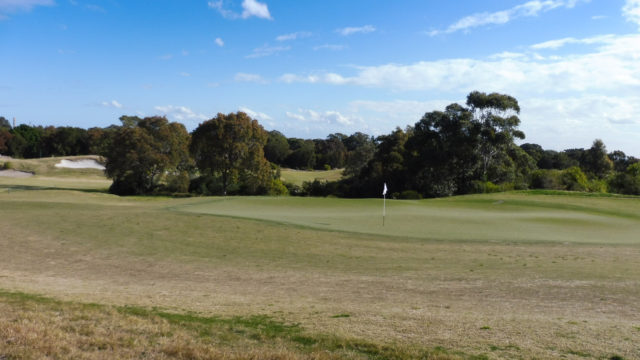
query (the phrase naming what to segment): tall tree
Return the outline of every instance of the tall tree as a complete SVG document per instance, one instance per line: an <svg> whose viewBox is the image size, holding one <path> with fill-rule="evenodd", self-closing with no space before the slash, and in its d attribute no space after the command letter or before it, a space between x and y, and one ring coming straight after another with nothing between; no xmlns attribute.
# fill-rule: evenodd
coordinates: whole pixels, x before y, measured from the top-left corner
<svg viewBox="0 0 640 360"><path fill-rule="evenodd" d="M583 158L583 169L592 176L602 179L609 175L613 169L614 165L607 153L606 147L601 139L595 139L591 148L585 151Z"/></svg>
<svg viewBox="0 0 640 360"><path fill-rule="evenodd" d="M410 158L408 169L410 175L407 177L413 180L412 188L429 197L440 196L448 196L466 191L480 162L480 158L477 150L480 144L481 124L474 120L472 112L457 104L450 104L444 112L436 111L425 114L421 120L415 125L413 135L407 142L406 148Z"/></svg>
<svg viewBox="0 0 640 360"><path fill-rule="evenodd" d="M188 178L184 179L190 163L188 148L189 135L184 126L175 122L169 123L165 117L149 117L140 120L136 125L131 127L127 126L122 127L113 135L113 142L109 145L105 155L107 159L105 173L114 180L110 190L114 194L125 195L145 194L161 189L171 183L174 187L167 190L175 192L185 192L188 187ZM181 183L174 180L182 179Z"/></svg>
<svg viewBox="0 0 640 360"><path fill-rule="evenodd" d="M5 129L10 130L11 128L11 124L4 116L0 116L0 129Z"/></svg>
<svg viewBox="0 0 640 360"><path fill-rule="evenodd" d="M275 130L268 132L267 142L264 149L265 158L269 161L278 165L282 165L285 159L288 155L290 151L288 142L286 137L281 133Z"/></svg>
<svg viewBox="0 0 640 360"><path fill-rule="evenodd" d="M481 124L481 139L478 150L482 160L481 169L482 178L489 181L488 175L490 168L499 157L506 152L509 147L513 146L515 139L525 139L524 133L516 128L521 124L518 116L520 109L519 105L516 99L508 95L494 93L488 94L476 91L468 95L466 104L474 116L474 120Z"/></svg>
<svg viewBox="0 0 640 360"><path fill-rule="evenodd" d="M266 186L270 180L268 163L264 157L264 147L267 141L267 134L257 120L252 119L244 112L224 114L220 113L215 117L202 123L193 131L190 149L198 168L204 173L210 176L219 175L222 183L222 192L225 196L230 185L241 181L243 185L251 187L255 191L262 186Z"/></svg>

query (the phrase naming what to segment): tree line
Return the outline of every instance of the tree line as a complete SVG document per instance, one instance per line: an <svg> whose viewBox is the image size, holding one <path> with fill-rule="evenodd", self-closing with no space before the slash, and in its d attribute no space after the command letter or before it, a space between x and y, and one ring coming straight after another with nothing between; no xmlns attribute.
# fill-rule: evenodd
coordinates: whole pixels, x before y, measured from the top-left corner
<svg viewBox="0 0 640 360"><path fill-rule="evenodd" d="M72 127L34 127L23 124L13 129L5 118L0 117L0 152L16 157L31 157L97 154L106 157L106 175L114 180L109 191L122 195L162 193L188 193L209 195L232 194L310 195L314 196L375 197L380 195L382 184L386 182L393 197L402 198L434 197L524 189L542 189L605 192L640 195L640 161L618 150L609 153L601 140L595 140L589 149L545 150L540 145L528 143L518 146L515 142L526 137L518 128L520 107L516 99L508 95L475 91L469 94L464 105L452 103L442 111L427 112L416 124L376 137L358 132L351 135L335 133L324 139L289 138L277 131L267 132L258 122L242 112L219 115L202 123L190 134L182 124L158 117L121 116L121 125L86 130ZM343 169L343 179L335 182L315 181L298 186L281 182L280 167L299 169Z"/></svg>

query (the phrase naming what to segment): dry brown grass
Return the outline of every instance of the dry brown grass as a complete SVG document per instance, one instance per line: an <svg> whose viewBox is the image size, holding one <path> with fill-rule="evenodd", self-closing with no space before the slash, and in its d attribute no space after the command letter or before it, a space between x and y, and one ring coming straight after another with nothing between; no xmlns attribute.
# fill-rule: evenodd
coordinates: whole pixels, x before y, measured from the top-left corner
<svg viewBox="0 0 640 360"><path fill-rule="evenodd" d="M300 323L303 329L320 338L330 335L343 339L362 339L380 346L390 344L396 349L431 349L441 346L453 353L484 354L489 358L607 358L615 354L627 359L640 358L640 305L640 247L633 245L584 244L438 241L329 232L262 222L166 211L166 207L194 200L140 199L117 199L104 194L55 191L21 192L2 195L0 207L0 288L39 293L71 301L161 308L167 311L229 317L265 314L283 323ZM77 309L69 312L43 308L16 310L3 303L1 328L19 335L9 351L33 347L29 333L60 346L60 357L97 358L103 353L86 344L99 340L123 349L120 357L139 357L138 349L157 348L152 358L201 356L257 356L266 350L270 356L324 356L325 352L301 352L287 343L252 342L241 338L230 344L203 342L185 329L177 327L171 341L161 337L165 320L130 318L115 311ZM70 320L86 311L97 320L84 323ZM43 344L39 351L23 356L36 358L50 350ZM134 338L132 346L120 341L129 336Z"/></svg>

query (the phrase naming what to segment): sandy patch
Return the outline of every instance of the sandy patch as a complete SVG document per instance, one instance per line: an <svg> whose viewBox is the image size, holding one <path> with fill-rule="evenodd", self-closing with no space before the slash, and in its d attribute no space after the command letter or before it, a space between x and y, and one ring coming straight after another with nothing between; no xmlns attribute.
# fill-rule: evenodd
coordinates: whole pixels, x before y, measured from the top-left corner
<svg viewBox="0 0 640 360"><path fill-rule="evenodd" d="M105 168L103 165L92 159L85 159L81 160L74 161L68 160L61 160L60 163L56 164L55 167L62 168L85 169L95 169L104 170Z"/></svg>
<svg viewBox="0 0 640 360"><path fill-rule="evenodd" d="M33 173L27 172L18 171L9 169L10 170L0 170L0 177L22 178L30 177L34 175Z"/></svg>

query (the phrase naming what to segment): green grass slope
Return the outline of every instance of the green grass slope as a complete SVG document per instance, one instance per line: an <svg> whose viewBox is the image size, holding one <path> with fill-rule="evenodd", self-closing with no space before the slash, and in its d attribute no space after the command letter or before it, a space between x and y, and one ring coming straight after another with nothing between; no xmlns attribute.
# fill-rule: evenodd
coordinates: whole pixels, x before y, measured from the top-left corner
<svg viewBox="0 0 640 360"><path fill-rule="evenodd" d="M211 198L172 208L178 211L256 219L327 230L425 239L455 241L555 242L626 244L639 244L640 238L637 234L640 224L640 198L580 197L568 195L538 195L527 193L503 193L488 195L478 195L416 201L404 200L387 200L385 225L382 221L382 199L356 199L273 197L243 197Z"/></svg>

